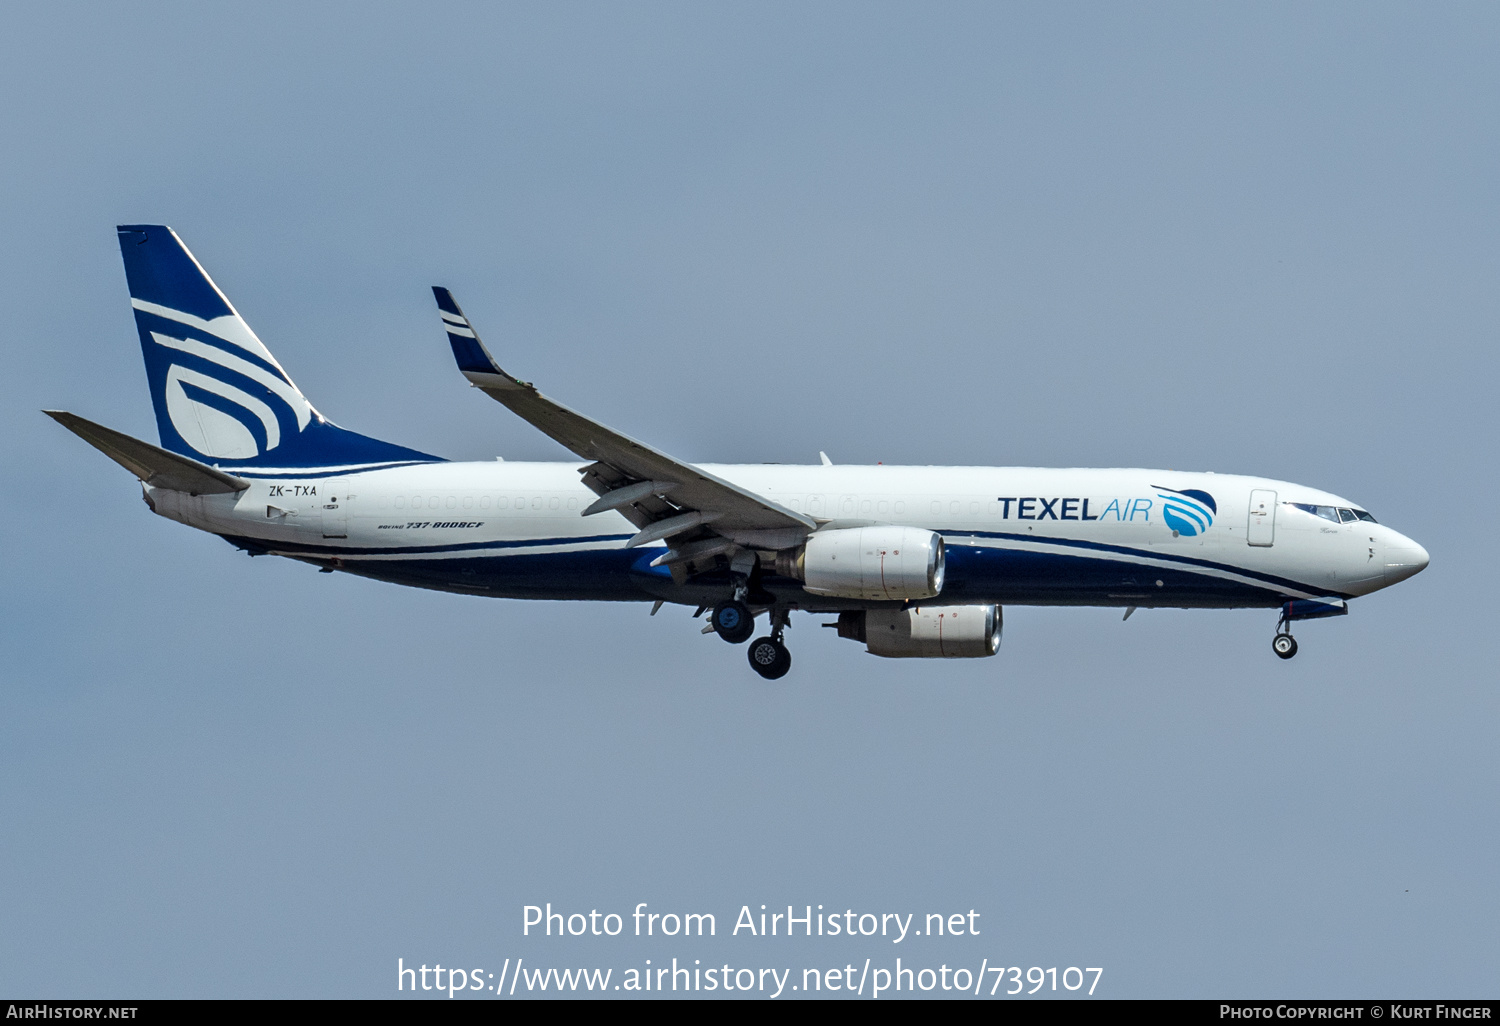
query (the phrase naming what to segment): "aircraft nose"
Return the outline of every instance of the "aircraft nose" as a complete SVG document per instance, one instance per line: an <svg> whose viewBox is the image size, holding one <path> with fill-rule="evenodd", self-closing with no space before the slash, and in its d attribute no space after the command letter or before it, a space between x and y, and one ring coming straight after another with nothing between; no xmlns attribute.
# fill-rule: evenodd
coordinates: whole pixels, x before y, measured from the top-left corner
<svg viewBox="0 0 1500 1026"><path fill-rule="evenodd" d="M1428 552L1419 544L1406 537L1399 535L1385 545L1385 583L1391 585L1412 577L1427 567L1430 559Z"/></svg>

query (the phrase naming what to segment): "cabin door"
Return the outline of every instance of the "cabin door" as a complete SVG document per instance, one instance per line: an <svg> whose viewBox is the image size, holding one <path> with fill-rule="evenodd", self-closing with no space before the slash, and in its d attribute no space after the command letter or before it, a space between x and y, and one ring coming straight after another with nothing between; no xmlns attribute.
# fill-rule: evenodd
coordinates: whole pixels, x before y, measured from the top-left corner
<svg viewBox="0 0 1500 1026"><path fill-rule="evenodd" d="M327 538L347 538L348 500L348 479L333 478L320 483L319 488L321 493L322 537Z"/></svg>
<svg viewBox="0 0 1500 1026"><path fill-rule="evenodd" d="M1251 492L1248 518L1247 545L1259 547L1271 547L1274 541L1276 502L1276 491L1256 489Z"/></svg>

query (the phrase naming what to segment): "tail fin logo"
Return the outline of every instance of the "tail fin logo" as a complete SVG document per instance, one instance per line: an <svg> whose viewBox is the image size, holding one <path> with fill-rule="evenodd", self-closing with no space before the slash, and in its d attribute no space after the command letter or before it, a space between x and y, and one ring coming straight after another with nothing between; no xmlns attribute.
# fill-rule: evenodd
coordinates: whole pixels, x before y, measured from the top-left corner
<svg viewBox="0 0 1500 1026"><path fill-rule="evenodd" d="M148 330L148 335L168 363L164 384L166 409L173 427L188 446L205 456L218 459L250 460L279 446L286 432L302 432L314 418L321 418L239 317L221 317L209 322L162 306L136 301L137 309L172 323L176 331Z"/></svg>
<svg viewBox="0 0 1500 1026"><path fill-rule="evenodd" d="M179 454L269 473L304 469L337 470L416 462L438 462L441 458L340 428L317 412L176 234L166 225L120 225L117 233L162 448Z"/></svg>
<svg viewBox="0 0 1500 1026"><path fill-rule="evenodd" d="M1217 510L1216 501L1210 493L1197 489L1175 490L1153 485L1158 491L1158 497L1164 500L1162 515L1164 522L1175 532L1185 537L1194 537L1204 532L1212 523Z"/></svg>

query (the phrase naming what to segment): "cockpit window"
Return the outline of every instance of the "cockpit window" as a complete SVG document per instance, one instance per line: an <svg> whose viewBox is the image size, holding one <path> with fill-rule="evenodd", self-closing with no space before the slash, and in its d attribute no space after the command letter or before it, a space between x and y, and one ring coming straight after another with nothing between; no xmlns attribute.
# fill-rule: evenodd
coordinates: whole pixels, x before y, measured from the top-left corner
<svg viewBox="0 0 1500 1026"><path fill-rule="evenodd" d="M1289 503L1290 505L1303 511L1330 521L1339 524L1340 520L1337 509L1331 506L1300 503Z"/></svg>
<svg viewBox="0 0 1500 1026"><path fill-rule="evenodd" d="M1359 520L1373 523L1377 523L1376 519L1369 513L1363 510L1357 509L1353 511L1355 515Z"/></svg>
<svg viewBox="0 0 1500 1026"><path fill-rule="evenodd" d="M1356 521L1357 517L1352 509L1344 508L1339 508L1338 512L1340 519L1343 523L1352 523Z"/></svg>

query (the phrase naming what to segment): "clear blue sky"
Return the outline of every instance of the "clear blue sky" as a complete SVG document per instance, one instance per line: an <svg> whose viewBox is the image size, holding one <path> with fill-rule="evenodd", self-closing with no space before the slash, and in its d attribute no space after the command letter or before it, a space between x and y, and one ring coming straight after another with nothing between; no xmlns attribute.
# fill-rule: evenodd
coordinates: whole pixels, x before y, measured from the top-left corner
<svg viewBox="0 0 1500 1026"><path fill-rule="evenodd" d="M31 5L0 15L0 177L9 227L0 266L9 366L0 379L5 526L0 531L0 993L33 996L386 996L397 960L497 968L505 957L622 967L673 957L804 966L872 956L1105 967L1108 996L1493 996L1500 950L1497 880L1495 341L1500 320L1500 11L1481 4ZM562 450L465 385L453 368L426 286L448 284L507 366L572 405L692 461L885 462L1172 467L1274 475L1344 494L1432 551L1427 573L1302 630L1296 661L1272 656L1273 613L1008 609L1001 655L974 662L879 661L805 617L793 625L794 673L770 686L680 609L508 602L421 593L258 558L148 514L130 477L36 411L58 406L151 439L155 431L112 226L154 220L174 225L320 410L346 426L454 458L563 459ZM742 903L907 912L980 910L983 937L909 953L875 945L522 941L522 904L714 912L725 928Z"/></svg>

